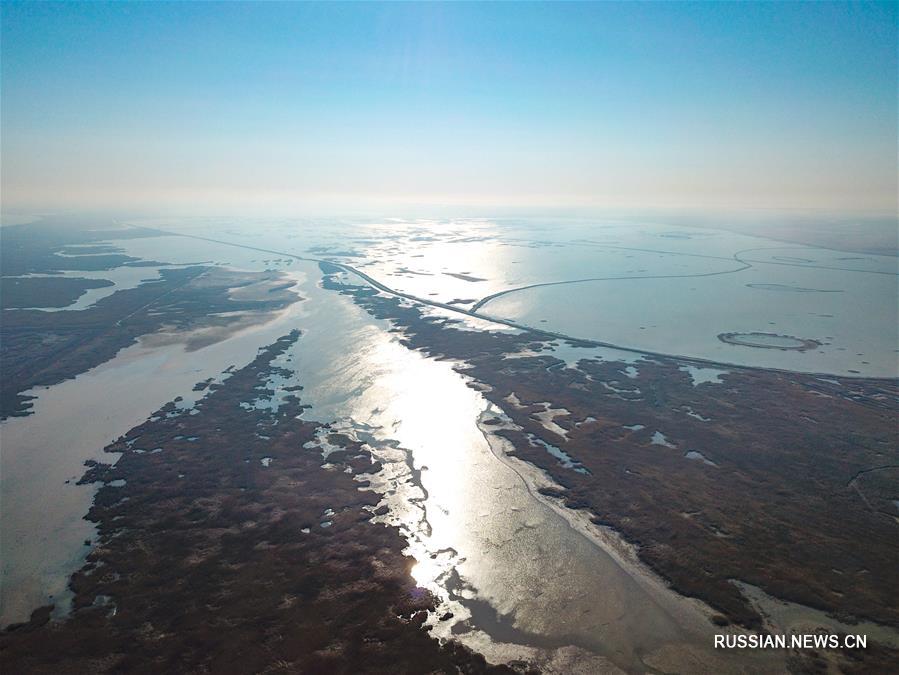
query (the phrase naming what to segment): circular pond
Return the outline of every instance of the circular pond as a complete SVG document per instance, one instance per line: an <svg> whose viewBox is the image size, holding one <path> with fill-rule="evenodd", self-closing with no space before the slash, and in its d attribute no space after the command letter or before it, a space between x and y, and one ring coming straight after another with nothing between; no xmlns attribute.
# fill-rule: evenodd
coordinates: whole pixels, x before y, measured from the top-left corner
<svg viewBox="0 0 899 675"><path fill-rule="evenodd" d="M819 341L812 339L804 339L791 336L760 332L751 332L749 333L722 333L717 336L721 341L729 344L759 348L804 351L822 345Z"/></svg>

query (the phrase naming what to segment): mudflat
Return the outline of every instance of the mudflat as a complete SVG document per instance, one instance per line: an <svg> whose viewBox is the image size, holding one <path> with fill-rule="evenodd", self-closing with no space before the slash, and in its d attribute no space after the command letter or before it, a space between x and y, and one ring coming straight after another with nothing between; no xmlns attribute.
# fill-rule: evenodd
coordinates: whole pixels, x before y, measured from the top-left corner
<svg viewBox="0 0 899 675"><path fill-rule="evenodd" d="M319 425L299 419L304 406L294 393L276 410L241 405L266 393L265 380L279 369L271 362L300 336L295 330L265 349L253 362L216 386L190 411L170 403L106 450L123 454L114 466L94 462L82 480L101 484L88 517L97 524L99 538L85 566L72 577L75 612L65 621L49 622L51 607L37 608L29 622L10 627L0 637L0 654L9 672L194 672L241 673L262 671L277 662L283 670L307 672L504 672L456 643L441 645L420 628L434 599L409 576L412 560L401 553L406 543L395 528L369 522L380 497L361 489L380 468L363 446L337 434L328 435L329 444L346 444L330 453L323 469L322 448L314 443Z"/></svg>

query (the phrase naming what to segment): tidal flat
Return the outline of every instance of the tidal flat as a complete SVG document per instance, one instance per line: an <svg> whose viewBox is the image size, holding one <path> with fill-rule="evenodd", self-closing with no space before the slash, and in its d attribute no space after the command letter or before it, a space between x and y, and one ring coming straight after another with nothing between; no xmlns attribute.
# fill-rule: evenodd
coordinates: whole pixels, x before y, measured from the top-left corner
<svg viewBox="0 0 899 675"><path fill-rule="evenodd" d="M259 672L278 662L282 668L303 672L421 672L455 670L467 672L509 672L454 643L442 645L420 629L435 601L409 574L413 561L402 554L403 540L396 529L370 523L377 496L358 487L380 469L362 444L350 443L329 455L330 470L321 469L319 448L297 449L314 438L319 425L301 420L302 404L294 395L277 411L241 406L243 400L266 394L264 380L279 369L271 362L301 335L295 330L274 341L248 365L236 371L188 411L169 403L105 450L120 456L114 465L93 462L82 481L101 484L87 517L97 524L99 539L83 567L71 578L75 609L68 618L49 622L51 606L36 609L28 622L8 628L0 637L4 670L35 673L80 672ZM163 448L159 453L137 452L142 444Z"/></svg>
<svg viewBox="0 0 899 675"><path fill-rule="evenodd" d="M846 671L895 659L896 610L885 599L897 592L889 573L896 474L894 418L899 396L895 379L810 374L707 362L559 337L554 324L490 321L488 300L474 315L470 309L508 283L539 281L537 262L546 261L545 275L563 269L571 251L600 265L590 246L573 246L576 232L545 239L521 226L476 221L448 224L396 222L230 228L205 222L144 224L140 236L103 235L96 256L119 255L129 265L153 260L161 276L77 310L34 313L78 325L98 309L118 307L129 317L95 329L88 358L68 362L68 382L16 388L11 410L27 416L4 421L4 433L20 421L46 431L63 422L75 399L96 403L114 391L128 413L80 445L57 442L66 470L46 473L46 493L64 479L74 491L84 459L113 466L91 465L79 503L61 510L59 549L49 556L58 590L53 613L39 592L18 612L26 624L4 635L4 654L23 656L43 635L112 630L123 645L138 616L120 624L131 591L171 564L232 565L232 552L259 548L277 566L309 537L343 536L346 510L327 495L332 474L346 475L359 494L350 502L365 526L394 533L387 549L353 530L373 569L398 569L387 602L414 602L414 635L425 662L405 662L407 673L429 668L487 669L490 663L521 670L635 672L644 670L773 671L812 667L809 654L720 658L711 648L713 632L780 628L758 598L787 599L808 617L830 615L840 631L867 620L875 647L863 655L838 653L826 657ZM135 565L115 553L120 537L106 522L133 512L132 493L161 502L140 526L162 538L171 530L165 561L128 580L95 576L113 554L116 564ZM281 655L290 662L360 668L351 646L359 636L336 614L330 640L295 648L255 636L275 651L248 651L246 664ZM201 584L196 597L224 614L228 628L266 615L273 636L293 615L274 612L275 594L251 603ZM310 501L297 523L276 537L250 532L235 547L197 546L178 529L212 526L227 543L258 518L291 519L281 493ZM253 499L252 517L234 519L217 497L197 497L197 474L235 471L255 481L236 484L239 499ZM139 398L90 378L128 364L147 378L149 397ZM318 575L314 592L287 593L296 612L344 597L338 580ZM88 638L80 654L86 664L131 664ZM157 603L182 609L181 598L148 588L137 592L146 611ZM649 227L642 234L689 254L690 238L668 239ZM252 360L256 381L251 388L228 384ZM716 256L731 247L730 233L706 236ZM388 631L379 648L385 655L410 643ZM166 476L143 492L142 470ZM99 480L92 522L81 522ZM161 507L175 499L185 522ZM775 293L804 303L811 292ZM834 533L827 523L837 514L846 527ZM209 664L197 646L189 664ZM638 263L620 254L621 274ZM259 347L270 358L263 366L253 360ZM189 669L171 653L170 669ZM267 567L244 578L269 579ZM183 234L229 238L217 243ZM275 587L291 575L280 566ZM304 568L329 555L318 550ZM844 262L871 272L872 263ZM252 438L231 428L252 426ZM792 536L775 536L786 522ZM157 366L168 361L176 378ZM200 645L216 642L195 632Z"/></svg>
<svg viewBox="0 0 899 675"><path fill-rule="evenodd" d="M637 545L638 557L679 592L702 600L721 613L718 623L773 628L730 579L750 579L773 595L845 618L847 632L860 616L893 628L886 652L896 647L895 578L890 571L896 548L890 533L895 524L890 502L877 487L868 495L848 488L863 466L895 486L896 445L895 406L899 395L896 382L858 379L826 380L813 376L739 367L697 386L679 361L657 357L642 359L636 379L625 376L620 361L581 359L575 368L566 368L530 334L475 333L457 328L450 319L424 319L417 309L344 278L335 282L371 311L402 326L410 344L435 357L459 360L480 391L521 427L497 432L512 443L510 453L540 467L562 487L544 490L569 508L588 511L594 524L611 529ZM635 418L666 423L666 446L654 449L651 434L615 432ZM548 438L589 471L574 471L527 437ZM570 415L553 419L567 434L549 433L540 419L548 399ZM602 385L639 386L639 396L626 397ZM775 535L779 527L767 519L790 523L788 541ZM524 349L535 355L510 361L504 355ZM710 461L686 462L683 455L693 452ZM834 533L831 523L837 513L844 526ZM846 438L844 431L848 426L865 431ZM821 495L822 481L832 486ZM507 405L513 395L519 405Z"/></svg>

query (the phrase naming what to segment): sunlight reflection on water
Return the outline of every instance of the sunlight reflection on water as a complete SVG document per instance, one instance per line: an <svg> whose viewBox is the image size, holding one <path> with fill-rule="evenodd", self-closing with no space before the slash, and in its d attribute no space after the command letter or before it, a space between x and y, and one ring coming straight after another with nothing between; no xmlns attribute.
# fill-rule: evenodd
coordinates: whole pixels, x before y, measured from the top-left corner
<svg viewBox="0 0 899 675"><path fill-rule="evenodd" d="M290 269L304 271L308 279L299 292L308 298L280 329L300 327L304 336L280 359L297 373L294 383L303 385L302 400L313 407L304 414L368 444L385 466L371 481L390 509L382 520L400 527L416 560L413 577L442 601L436 616L451 610L453 620L432 622L434 634L446 638L453 635L497 660L522 656L539 660L570 646L582 650L585 659L606 659L626 669L694 670L697 663L716 673L737 667L739 660L718 661L708 652L713 628L697 603L677 597L620 552L598 544L599 534L575 512L561 510L534 490L548 479L529 465L506 457L506 441L478 426L490 405L449 362L432 360L403 346L387 322L374 320L348 298L319 287L317 265L193 240L163 238L122 243L129 254L181 263L213 260L244 269ZM560 254L561 247L549 241L513 240L488 223L472 222L461 227L467 235L413 243L429 227L387 223L373 231L360 228L300 236L286 228L273 235L235 231L229 235L257 246L303 254L314 244L331 243L331 255L358 252L351 262L388 283L445 301L477 297L551 273L597 264L596 250L582 244ZM642 262L617 252L605 257L626 272ZM586 351L559 343L558 354ZM398 267L430 274L393 273ZM144 402L128 411L149 413ZM473 282L444 272L486 279ZM351 241L364 236L372 237L372 244Z"/></svg>

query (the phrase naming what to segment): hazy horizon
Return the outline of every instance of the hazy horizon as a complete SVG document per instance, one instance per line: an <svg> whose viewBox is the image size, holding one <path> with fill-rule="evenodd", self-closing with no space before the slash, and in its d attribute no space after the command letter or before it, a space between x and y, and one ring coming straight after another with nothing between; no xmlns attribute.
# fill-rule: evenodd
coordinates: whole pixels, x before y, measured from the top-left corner
<svg viewBox="0 0 899 675"><path fill-rule="evenodd" d="M896 6L892 4L386 4L89 4L2 4L2 182L4 211L106 209L151 212L295 212L405 208L425 204L456 207L575 208L803 209L896 213Z"/></svg>

